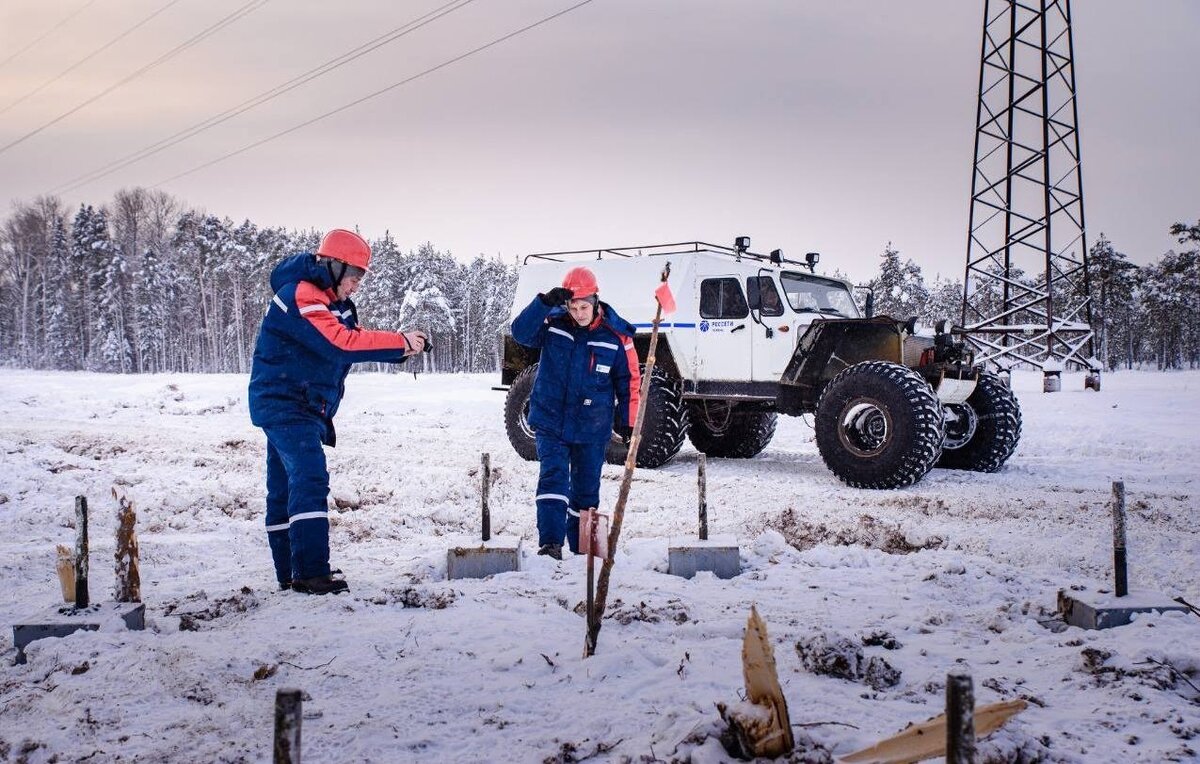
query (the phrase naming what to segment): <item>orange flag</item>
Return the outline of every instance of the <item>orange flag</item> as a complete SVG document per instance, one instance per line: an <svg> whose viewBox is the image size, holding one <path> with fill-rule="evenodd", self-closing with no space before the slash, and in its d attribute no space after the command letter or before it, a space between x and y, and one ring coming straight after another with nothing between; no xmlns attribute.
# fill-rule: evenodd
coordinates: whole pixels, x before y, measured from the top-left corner
<svg viewBox="0 0 1200 764"><path fill-rule="evenodd" d="M663 314L672 314L676 309L676 305L675 300L669 286L668 282L664 281L655 291L655 296L662 308Z"/></svg>

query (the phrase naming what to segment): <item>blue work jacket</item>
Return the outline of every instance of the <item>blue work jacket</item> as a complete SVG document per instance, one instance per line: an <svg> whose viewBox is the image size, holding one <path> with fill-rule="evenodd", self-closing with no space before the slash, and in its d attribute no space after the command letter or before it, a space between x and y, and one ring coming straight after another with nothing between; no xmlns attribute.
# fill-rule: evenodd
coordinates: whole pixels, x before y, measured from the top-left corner
<svg viewBox="0 0 1200 764"><path fill-rule="evenodd" d="M541 350L537 374L530 400L528 422L537 431L555 436L566 442L584 443L604 441L610 437L615 422L627 423L631 428L636 420L640 381L639 363L633 341L635 328L621 317L607 303L599 302L596 317L590 325L581 328L563 307L549 307L536 297L512 322L512 336L519 344Z"/></svg>
<svg viewBox="0 0 1200 764"><path fill-rule="evenodd" d="M326 444L332 446L335 439L332 421L344 393L344 381L352 363L372 361L398 363L404 361L407 343L400 333L365 330L358 326L355 305L349 298L338 300L328 271L310 252L287 257L275 267L269 279L274 295L262 321L254 352L248 399L252 423L260 427L299 423L317 417L327 425Z"/></svg>

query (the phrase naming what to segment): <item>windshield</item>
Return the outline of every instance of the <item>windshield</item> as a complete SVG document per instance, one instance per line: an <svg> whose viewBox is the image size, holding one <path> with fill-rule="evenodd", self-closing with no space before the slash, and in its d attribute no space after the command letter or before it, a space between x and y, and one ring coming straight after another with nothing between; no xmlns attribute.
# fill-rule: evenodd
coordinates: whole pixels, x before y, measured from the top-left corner
<svg viewBox="0 0 1200 764"><path fill-rule="evenodd" d="M781 281L788 303L796 312L811 312L841 317L858 318L860 314L851 294L841 282L796 272L782 272Z"/></svg>

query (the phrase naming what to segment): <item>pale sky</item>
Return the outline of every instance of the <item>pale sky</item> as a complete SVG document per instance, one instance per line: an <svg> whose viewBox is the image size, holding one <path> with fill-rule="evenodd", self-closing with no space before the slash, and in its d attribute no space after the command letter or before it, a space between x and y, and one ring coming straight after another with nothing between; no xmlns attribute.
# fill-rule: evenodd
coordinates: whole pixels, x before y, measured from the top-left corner
<svg viewBox="0 0 1200 764"><path fill-rule="evenodd" d="M756 251L822 252L822 267L866 279L889 240L927 273L961 278L964 265L983 0L594 0L566 15L267 144L159 186L193 206L262 225L321 229L356 226L370 238L389 230L405 250L427 240L462 257L694 240L726 243L748 234ZM1200 218L1200 69L1195 52L1200 6L1195 0L1078 0L1072 5L1089 247L1102 231L1138 264L1155 259L1174 244L1167 226ZM273 0L61 121L0 154L0 202L31 199L224 111L445 4L445 0L414 2ZM249 0L178 0L128 36L34 95L9 106L171 0L5 0L0 12L0 111L0 146L8 144L103 91L241 7ZM475 0L364 57L155 156L60 196L70 205L105 202L121 187L151 186L421 72L575 4L578 0Z"/></svg>

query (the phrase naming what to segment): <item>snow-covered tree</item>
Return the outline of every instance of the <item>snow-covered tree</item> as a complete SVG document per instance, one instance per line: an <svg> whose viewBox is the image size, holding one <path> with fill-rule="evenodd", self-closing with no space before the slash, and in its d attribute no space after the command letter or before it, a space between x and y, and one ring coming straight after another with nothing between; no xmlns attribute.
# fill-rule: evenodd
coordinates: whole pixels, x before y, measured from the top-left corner
<svg viewBox="0 0 1200 764"><path fill-rule="evenodd" d="M56 218L53 224L51 243L46 270L54 275L50 282L49 301L45 317L46 345L44 355L48 367L55 369L76 369L82 367L82 349L83 337L80 328L81 321L78 308L78 284L72 276L72 263L65 223L61 218Z"/></svg>
<svg viewBox="0 0 1200 764"><path fill-rule="evenodd" d="M132 348L128 337L126 319L128 290L126 260L124 253L110 239L106 212L100 208L89 219L89 228L81 234L81 241L86 248L91 297L94 303L92 342L89 355L90 367L100 370L126 373L132 370Z"/></svg>
<svg viewBox="0 0 1200 764"><path fill-rule="evenodd" d="M920 323L926 326L933 326L938 321L945 319L956 325L960 323L963 295L963 286L961 282L956 280L943 280L939 278L934 281L920 315Z"/></svg>
<svg viewBox="0 0 1200 764"><path fill-rule="evenodd" d="M900 319L921 315L929 295L922 276L920 267L910 259L902 263L898 252L889 241L882 256L879 275L870 281L870 285L874 292L874 306L876 315L885 315Z"/></svg>
<svg viewBox="0 0 1200 764"><path fill-rule="evenodd" d="M1137 315L1134 305L1137 280L1137 267L1127 261L1126 255L1116 250L1102 232L1089 253L1089 284L1092 302L1092 326L1097 356L1106 368L1113 369L1124 359L1127 366L1132 364L1132 346Z"/></svg>
<svg viewBox="0 0 1200 764"><path fill-rule="evenodd" d="M445 289L450 278L456 278L453 259L437 251L427 242L419 247L416 253L405 262L408 277L398 316L398 329L409 330L421 329L427 332L433 341L434 351L421 357L422 368L427 371L437 371L439 367L438 359L450 357L453 350L449 346L457 326L455 312L447 298ZM417 359L412 359L407 363L412 364Z"/></svg>
<svg viewBox="0 0 1200 764"><path fill-rule="evenodd" d="M168 271L153 249L147 249L141 259L141 265L137 273L137 280L140 284L135 302L135 318L139 326L137 356L140 362L139 371L162 371L170 368L169 342L172 325L171 314L174 309L176 295L175 284Z"/></svg>

